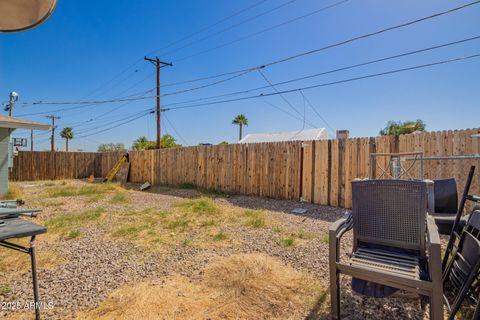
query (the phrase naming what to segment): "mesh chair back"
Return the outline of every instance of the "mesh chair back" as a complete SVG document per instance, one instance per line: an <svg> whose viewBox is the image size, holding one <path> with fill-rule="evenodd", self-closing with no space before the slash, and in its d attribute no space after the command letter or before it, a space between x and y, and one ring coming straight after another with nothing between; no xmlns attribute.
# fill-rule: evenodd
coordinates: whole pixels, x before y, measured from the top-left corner
<svg viewBox="0 0 480 320"><path fill-rule="evenodd" d="M361 180L352 182L352 205L354 236L354 245L356 250L359 241L366 243L382 245L404 249L418 250L423 257L425 250L425 241L427 202L427 184L423 181L385 180Z"/></svg>

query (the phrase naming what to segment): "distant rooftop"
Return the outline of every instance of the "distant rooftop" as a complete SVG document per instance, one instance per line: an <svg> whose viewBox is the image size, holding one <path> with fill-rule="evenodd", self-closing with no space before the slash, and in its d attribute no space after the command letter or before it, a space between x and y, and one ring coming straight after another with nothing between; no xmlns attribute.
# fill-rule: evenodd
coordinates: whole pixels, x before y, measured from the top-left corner
<svg viewBox="0 0 480 320"><path fill-rule="evenodd" d="M50 125L34 122L18 118L6 116L4 115L0 115L0 128L27 129L42 130L48 130L50 129Z"/></svg>
<svg viewBox="0 0 480 320"><path fill-rule="evenodd" d="M327 139L329 138L327 130L324 128L316 128L312 129L300 130L295 131L272 133L264 133L248 134L238 143L253 143L270 142L293 141L299 141L318 140Z"/></svg>

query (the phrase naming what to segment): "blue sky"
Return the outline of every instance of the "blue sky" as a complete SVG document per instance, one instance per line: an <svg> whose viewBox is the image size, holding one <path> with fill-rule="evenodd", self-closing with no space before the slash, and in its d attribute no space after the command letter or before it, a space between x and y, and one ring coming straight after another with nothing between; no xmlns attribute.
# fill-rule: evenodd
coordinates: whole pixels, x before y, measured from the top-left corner
<svg viewBox="0 0 480 320"><path fill-rule="evenodd" d="M123 142L128 147L139 135L155 138L155 115L148 115L108 131L96 132L123 122L123 118L136 118L145 110L155 106L155 98L123 103L100 104L69 110L60 110L70 106L21 105L33 101L88 101L142 95L155 87L154 66L142 60L144 55L159 56L164 61L173 62L173 67L162 68L162 85L256 66L452 8L468 2L464 1L394 1L350 0L324 11L254 36L247 36L340 1L286 0L248 0L240 1L202 0L190 1L60 0L56 11L48 21L34 30L12 34L0 34L0 101L6 101L10 91L17 91L21 96L13 115L37 121L48 122L44 115L27 115L32 113L53 112L60 117L58 127L72 126L77 136L71 143L72 148L95 151L98 144L105 142ZM306 127L312 126L350 130L351 136L375 136L388 120L408 120L420 118L427 122L427 130L439 130L478 127L480 117L478 81L480 59L476 58L434 67L302 91L328 125L307 106L305 110ZM272 66L262 70L267 79L274 83L388 56L480 35L480 3L460 11L400 29ZM304 99L299 92L283 95L301 116L295 113L280 96L275 96L164 112L163 133L171 133L182 144L194 145L203 142L217 143L224 140L235 143L239 129L230 123L236 114L243 113L250 121L245 133L289 131L303 129ZM458 45L279 86L280 90L307 86L480 53L480 39ZM262 86L267 83L258 72L254 71L226 82L190 92L162 97L162 105L168 106L175 103ZM217 78L183 85L162 87L162 94L211 83L224 78ZM39 132L35 143L36 150L49 149L49 134ZM247 7L252 8L215 25L211 25ZM28 132L19 130L13 136L30 138ZM205 30L179 42L183 38L210 26ZM57 138L57 147L63 147L64 142ZM255 93L273 91L268 88ZM172 42L178 43L162 50Z"/></svg>

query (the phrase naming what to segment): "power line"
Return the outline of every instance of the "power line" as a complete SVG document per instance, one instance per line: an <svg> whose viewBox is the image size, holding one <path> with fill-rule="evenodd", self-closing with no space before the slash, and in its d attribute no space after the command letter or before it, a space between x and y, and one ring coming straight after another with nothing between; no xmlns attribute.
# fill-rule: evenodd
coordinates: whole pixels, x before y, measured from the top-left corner
<svg viewBox="0 0 480 320"><path fill-rule="evenodd" d="M186 89L164 94L161 96L168 96L180 94L198 90L208 87L216 85L235 79L245 75L253 71L254 70L247 70L247 71L231 76L231 77L216 81L212 83L207 84L200 86L195 87Z"/></svg>
<svg viewBox="0 0 480 320"><path fill-rule="evenodd" d="M228 20L256 7L269 0L261 0L228 16L193 33L192 33L161 48L147 53L147 55L151 55L155 53L168 48L174 45L190 38L194 36L212 28Z"/></svg>
<svg viewBox="0 0 480 320"><path fill-rule="evenodd" d="M165 49L183 41L191 37L209 29L221 23L253 8L260 5L269 0L261 0L224 18L206 27L205 27L198 31L190 34L176 41L175 41L160 49L149 52L147 55L150 55L160 50ZM99 91L127 72L129 70L142 61L143 57L135 60L135 61L102 85L98 87L86 95L83 99ZM130 78L128 77L123 79L116 84L117 85L126 80ZM146 67L142 67L140 70L144 69Z"/></svg>
<svg viewBox="0 0 480 320"><path fill-rule="evenodd" d="M197 104L191 105L168 108L162 109L165 111L180 109L193 108L204 106L214 105L229 102L248 100L256 98L272 96L281 94L285 94L295 92L302 90L308 90L316 88L328 86L361 80L371 78L392 74L439 65L444 64L480 57L480 54L475 54L473 55L446 60L420 65L398 69L388 71L379 73L371 74L364 76L357 77L336 81L319 84L303 87L285 90L277 92L269 93L262 93L258 95L250 96L239 98L223 100L214 102Z"/></svg>
<svg viewBox="0 0 480 320"><path fill-rule="evenodd" d="M273 65L289 61L297 58L316 53L336 47L350 43L377 35L408 26L412 25L441 16L463 9L476 4L480 3L480 0L478 0L467 4L434 14L428 16L404 23L390 27L385 28L374 32L369 33L346 40L330 45L308 51L285 58L274 61L266 65L267 67Z"/></svg>
<svg viewBox="0 0 480 320"><path fill-rule="evenodd" d="M278 93L283 101L293 110L298 114L301 116L302 116L300 112L281 94L279 92L276 88L268 79L260 69L258 72L273 90Z"/></svg>
<svg viewBox="0 0 480 320"><path fill-rule="evenodd" d="M26 103L26 104L37 105L61 105L82 104L88 105L101 104L110 103L121 102L132 101L143 100L147 99L156 98L156 94L155 96L144 96L129 98L124 97L124 98L106 100L86 101L75 101L53 102L49 102L39 101L30 103Z"/></svg>
<svg viewBox="0 0 480 320"><path fill-rule="evenodd" d="M229 26L214 33L206 36L202 38L192 41L178 48L162 53L162 55L166 55L175 53L194 44L201 42L228 31L234 28L249 22L271 13L293 3L298 0L290 0L277 6L260 13L241 21Z"/></svg>
<svg viewBox="0 0 480 320"><path fill-rule="evenodd" d="M316 49L308 51L295 55L291 56L265 64L260 66L256 66L242 69L204 77L167 84L164 85L164 87L199 81L233 74L243 72L249 70L254 70L270 66L276 64L294 59L303 56L315 53L332 48L336 47L363 39L378 35L384 33L397 29L412 25L441 16L449 14L456 11L461 10L474 5L480 3L480 1L475 1L470 3L444 11L440 12L427 16L404 23L389 27L381 29L376 31L352 38Z"/></svg>
<svg viewBox="0 0 480 320"><path fill-rule="evenodd" d="M253 37L258 35L272 30L294 22L308 17L315 14L328 10L349 1L350 0L342 0L330 5L321 8L300 16L264 29L249 34L238 38L234 40L215 46L181 58L173 61L177 63L205 53L213 51L233 44Z"/></svg>
<svg viewBox="0 0 480 320"><path fill-rule="evenodd" d="M102 128L109 125L124 121L131 118L131 115L127 115L129 116L125 116L120 119L119 119L98 125L96 127L88 128L85 129L80 131L80 134L88 132L94 130ZM135 115L142 114L148 114L153 112L155 108L148 108L150 109L143 110L140 112L136 112Z"/></svg>
<svg viewBox="0 0 480 320"><path fill-rule="evenodd" d="M75 128L75 129L82 128L94 125L99 125L97 124L102 123L102 125L109 124L112 120L114 121L119 119L116 118L125 118L125 119L131 116L136 115L139 113L138 109L137 111L125 114L122 114L102 119L94 118L84 121L72 123L68 123L66 124ZM139 112L150 110L154 109L152 108L147 108L149 109L143 109Z"/></svg>
<svg viewBox="0 0 480 320"><path fill-rule="evenodd" d="M155 111L150 111L150 112L143 114L125 121L114 126L109 127L89 134L83 135L81 135L77 138L83 138L91 136L108 131L123 125L134 121L143 117Z"/></svg>
<svg viewBox="0 0 480 320"><path fill-rule="evenodd" d="M382 29L346 40L312 50L304 52L271 62L260 66L253 67L222 74L224 75L238 73L250 70L256 70L289 61L294 59L326 50L350 43L390 31L408 26L428 20L454 12L474 5L480 3L480 0L478 0L473 2L431 15L387 28ZM144 97L128 99L120 99L104 100L85 102L35 102L32 104L94 104L116 102L120 102L134 100L149 99L157 96L153 96L149 97Z"/></svg>
<svg viewBox="0 0 480 320"><path fill-rule="evenodd" d="M368 65L386 61L429 51L454 45L480 39L480 36L473 37L451 42L407 52L386 57L372 60L356 64L350 65L321 72L304 76L297 78L279 82L272 84L275 86L277 86L313 78L325 75L348 70ZM228 93L201 98L193 99L189 100L170 104L165 106L168 107L188 103L196 102L229 96L249 93L270 87L270 85L265 85L245 90Z"/></svg>
<svg viewBox="0 0 480 320"><path fill-rule="evenodd" d="M301 122L303 122L303 119L291 113L286 110L275 105L270 102L262 97L260 99L266 104L288 115L292 118L297 120ZM313 128L315 128L318 126L313 125L308 122L306 122L306 124Z"/></svg>
<svg viewBox="0 0 480 320"><path fill-rule="evenodd" d="M301 89L300 92L303 98L311 108L314 112L326 125L332 132L333 133L335 133L335 130L318 111L313 105L310 101L305 95Z"/></svg>
<svg viewBox="0 0 480 320"><path fill-rule="evenodd" d="M164 115L164 117L167 121L173 130L177 135L185 144L186 145L188 146L189 144L177 130L175 127L166 115Z"/></svg>

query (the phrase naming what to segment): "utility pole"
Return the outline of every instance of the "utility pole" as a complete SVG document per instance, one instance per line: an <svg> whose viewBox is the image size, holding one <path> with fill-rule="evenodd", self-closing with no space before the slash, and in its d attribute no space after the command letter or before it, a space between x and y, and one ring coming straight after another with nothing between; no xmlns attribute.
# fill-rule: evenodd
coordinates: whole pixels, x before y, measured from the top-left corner
<svg viewBox="0 0 480 320"><path fill-rule="evenodd" d="M33 129L31 129L31 150L33 153Z"/></svg>
<svg viewBox="0 0 480 320"><path fill-rule="evenodd" d="M157 85L156 92L157 90L156 105L156 113L157 131L156 148L160 150L161 142L161 117L160 94L160 69L163 67L168 66L172 66L172 63L168 63L160 61L161 60L157 57L154 59L145 57L143 59L150 62L156 66L156 77Z"/></svg>
<svg viewBox="0 0 480 320"><path fill-rule="evenodd" d="M49 118L52 120L51 133L51 152L54 152L55 150L54 145L55 147L54 143L55 125L55 119L60 119L60 117L56 116L52 115L46 116L44 117Z"/></svg>

